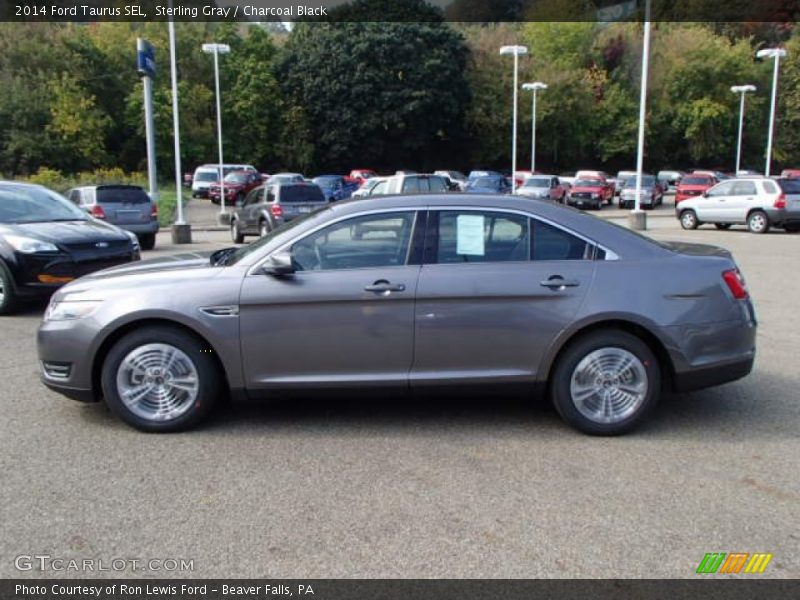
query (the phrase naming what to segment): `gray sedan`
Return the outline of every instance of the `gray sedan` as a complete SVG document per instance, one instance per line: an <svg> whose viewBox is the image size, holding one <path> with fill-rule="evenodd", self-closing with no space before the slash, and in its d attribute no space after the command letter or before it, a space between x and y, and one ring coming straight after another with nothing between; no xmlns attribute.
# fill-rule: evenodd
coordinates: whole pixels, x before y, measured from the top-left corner
<svg viewBox="0 0 800 600"><path fill-rule="evenodd" d="M607 222L558 205L517 197L450 194L394 197L336 203L277 228L250 246L222 250L208 256L181 255L103 271L70 283L53 296L37 336L43 383L71 398L105 402L128 424L146 431L173 431L191 427L205 417L223 394L264 400L283 392L358 388L393 389L409 392L446 386L524 385L532 394L547 393L566 422L589 434L620 434L638 425L653 408L663 390L690 390L738 379L750 373L755 355L756 320L748 292L731 254L721 248L695 244L660 244Z"/></svg>

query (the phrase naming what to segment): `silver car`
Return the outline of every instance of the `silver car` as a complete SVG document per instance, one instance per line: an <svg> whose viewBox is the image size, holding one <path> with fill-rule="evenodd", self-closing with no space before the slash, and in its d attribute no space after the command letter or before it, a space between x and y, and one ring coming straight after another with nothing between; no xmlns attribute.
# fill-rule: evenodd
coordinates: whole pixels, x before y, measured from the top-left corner
<svg viewBox="0 0 800 600"><path fill-rule="evenodd" d="M452 385L475 387L521 384L534 393L548 393L563 418L584 433L608 435L626 432L645 419L664 390L690 390L738 379L750 373L755 353L756 319L746 286L729 252L713 246L681 243L663 244L560 205L511 196L432 194L335 203L277 228L250 246L220 250L208 256L179 255L108 270L75 281L54 294L37 335L43 383L67 396L88 401L104 400L125 422L144 431L174 431L197 425L228 390L233 398L269 399L280 392L365 388L415 391Z"/></svg>

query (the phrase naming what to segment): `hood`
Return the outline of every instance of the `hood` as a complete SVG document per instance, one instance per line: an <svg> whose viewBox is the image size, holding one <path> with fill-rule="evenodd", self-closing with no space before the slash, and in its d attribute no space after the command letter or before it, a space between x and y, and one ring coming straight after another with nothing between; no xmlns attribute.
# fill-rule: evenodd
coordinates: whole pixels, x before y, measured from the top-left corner
<svg viewBox="0 0 800 600"><path fill-rule="evenodd" d="M211 268L210 261L211 251L192 253L184 253L160 257L117 266L88 275L83 279L99 279L116 278L135 275L141 275L171 273L175 271L194 270L204 268Z"/></svg>
<svg viewBox="0 0 800 600"><path fill-rule="evenodd" d="M589 186L574 186L571 188L571 192L589 192L598 193L602 191L603 185L598 183L597 185Z"/></svg>
<svg viewBox="0 0 800 600"><path fill-rule="evenodd" d="M240 188L244 187L244 184L239 183L225 182L224 186L226 190L240 189ZM208 186L210 190L219 190L221 186L216 181Z"/></svg>
<svg viewBox="0 0 800 600"><path fill-rule="evenodd" d="M32 223L8 224L0 225L0 233L6 233L30 237L55 244L71 244L98 241L118 241L131 239L129 235L115 226L98 219L89 219L85 220L40 222Z"/></svg>

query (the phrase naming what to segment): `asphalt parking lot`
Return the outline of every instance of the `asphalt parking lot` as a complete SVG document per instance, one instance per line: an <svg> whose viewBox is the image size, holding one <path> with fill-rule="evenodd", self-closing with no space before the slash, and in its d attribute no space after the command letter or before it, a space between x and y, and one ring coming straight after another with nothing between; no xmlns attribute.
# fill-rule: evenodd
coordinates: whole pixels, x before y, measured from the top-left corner
<svg viewBox="0 0 800 600"><path fill-rule="evenodd" d="M80 405L48 391L38 382L34 337L43 306L0 320L0 407L1 516L0 573L2 577L43 576L39 571L17 572L13 559L20 554L44 554L67 558L193 558L194 571L177 575L201 577L604 577L692 577L705 552L773 552L765 577L800 578L800 434L798 350L800 280L795 273L800 257L800 236L777 231L759 237L742 229L682 231L675 219L652 215L650 236L710 243L731 249L747 279L760 322L758 356L754 373L746 379L714 389L664 398L650 422L629 436L607 439L582 436L564 424L546 402L512 397L434 397L412 402L382 398L323 401L311 399L269 405L224 407L201 430L179 435L143 435L124 425L102 405ZM226 231L196 231L191 251L228 246ZM152 256L188 249L170 245L164 232ZM106 575L158 577L166 572L124 572ZM92 573L48 572L47 576L86 576Z"/></svg>

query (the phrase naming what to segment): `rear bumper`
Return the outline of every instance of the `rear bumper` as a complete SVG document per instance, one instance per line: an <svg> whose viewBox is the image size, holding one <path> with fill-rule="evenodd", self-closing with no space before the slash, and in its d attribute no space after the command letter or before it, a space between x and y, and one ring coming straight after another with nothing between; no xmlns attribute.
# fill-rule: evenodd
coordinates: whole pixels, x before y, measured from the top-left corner
<svg viewBox="0 0 800 600"><path fill-rule="evenodd" d="M746 358L722 364L718 364L697 368L690 371L675 374L674 383L674 391L679 392L687 392L697 390L730 382L743 378L751 372L754 363L755 353Z"/></svg>
<svg viewBox="0 0 800 600"><path fill-rule="evenodd" d="M780 227L785 225L796 226L800 225L800 209L780 209L768 208L766 211L771 224Z"/></svg>
<svg viewBox="0 0 800 600"><path fill-rule="evenodd" d="M118 227L131 232L138 235L156 233L159 231L159 224L157 220L149 223L135 224L126 224L118 225Z"/></svg>

